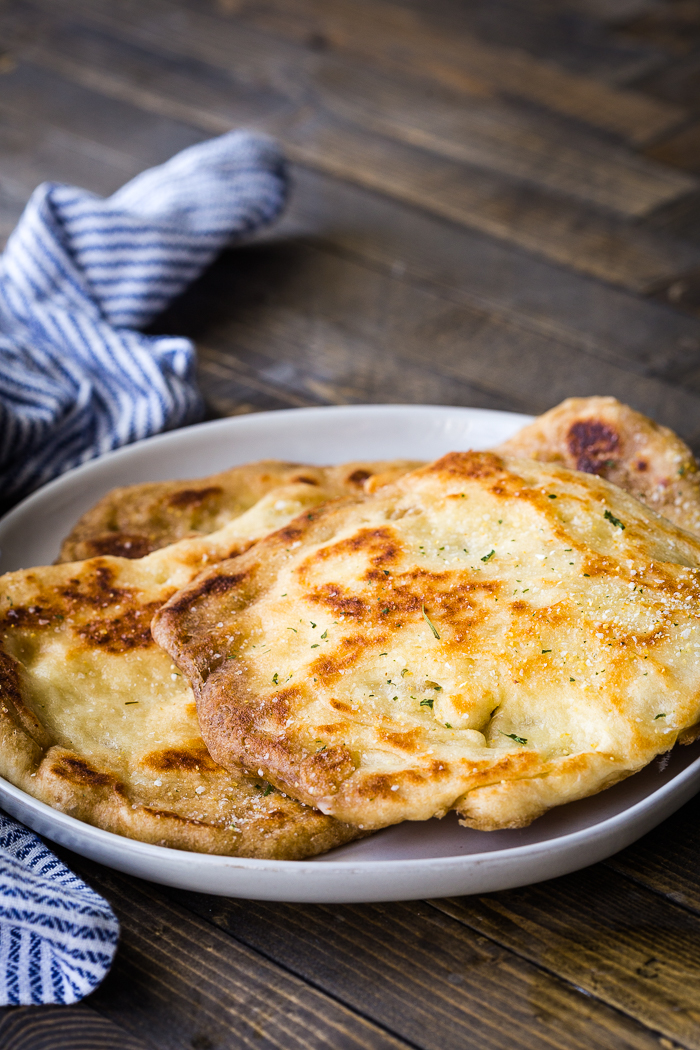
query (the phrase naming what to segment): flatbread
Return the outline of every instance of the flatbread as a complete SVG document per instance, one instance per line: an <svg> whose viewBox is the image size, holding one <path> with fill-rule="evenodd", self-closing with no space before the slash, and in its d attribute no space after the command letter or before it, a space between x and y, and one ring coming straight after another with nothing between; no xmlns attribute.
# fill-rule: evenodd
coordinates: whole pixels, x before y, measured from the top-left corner
<svg viewBox="0 0 700 1050"><path fill-rule="evenodd" d="M555 463L606 478L679 526L700 535L700 469L690 449L674 432L611 397L569 398L537 419L495 450L501 454Z"/></svg>
<svg viewBox="0 0 700 1050"><path fill-rule="evenodd" d="M186 537L213 533L252 507L262 498L282 485L297 484L324 488L326 498L357 493L369 478L380 474L379 481L386 481L420 465L414 461L358 461L335 467L322 467L265 459L195 480L154 482L112 489L81 518L63 542L57 563L79 560L101 555L112 555L137 559Z"/></svg>
<svg viewBox="0 0 700 1050"><path fill-rule="evenodd" d="M211 759L202 740L190 685L152 638L149 625L156 608L210 562L233 553L324 499L325 489L300 482L278 488L222 530L210 536L185 540L138 560L110 557L11 573L0 578L0 775L41 801L105 830L163 846L236 856L296 859L314 855L357 837L360 832L283 795L262 778L222 768Z"/></svg>
<svg viewBox="0 0 700 1050"><path fill-rule="evenodd" d="M490 453L453 453L377 492L310 511L239 558L219 565L173 597L154 618L153 634L193 683L203 738L214 759L230 769L239 763L327 814L368 829L441 815L454 807L470 827L487 830L522 826L555 805L595 793L646 765L700 720L700 542L603 479L550 464L504 459Z"/></svg>

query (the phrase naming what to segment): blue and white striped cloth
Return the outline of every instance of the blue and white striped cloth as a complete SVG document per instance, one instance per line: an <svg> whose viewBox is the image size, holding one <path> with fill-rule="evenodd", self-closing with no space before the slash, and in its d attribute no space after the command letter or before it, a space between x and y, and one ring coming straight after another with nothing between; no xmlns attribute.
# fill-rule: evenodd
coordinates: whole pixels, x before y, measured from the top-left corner
<svg viewBox="0 0 700 1050"><path fill-rule="evenodd" d="M226 247L276 218L284 203L288 186L284 162L275 144L267 138L243 132L233 132L185 150L162 166L143 172L107 200L75 187L45 182L35 190L0 260L0 500L6 504L70 468L129 442L197 420L203 409L194 378L195 351L189 339L146 335L140 332Z"/></svg>
<svg viewBox="0 0 700 1050"><path fill-rule="evenodd" d="M231 133L186 150L162 166L145 172L106 200L80 189L54 184L41 185L32 196L0 260L0 502L15 499L71 467L134 440L196 420L203 411L194 378L194 346L185 338L146 336L140 331L227 246L277 217L284 203L288 186L283 159L271 140L245 133ZM118 921L106 902L66 868L30 831L0 814L0 1005L76 1002L95 988L108 970L118 942Z"/></svg>
<svg viewBox="0 0 700 1050"><path fill-rule="evenodd" d="M118 944L119 924L108 903L74 874L32 833L11 819L0 815L0 1005L73 1004L95 989L108 971Z"/></svg>

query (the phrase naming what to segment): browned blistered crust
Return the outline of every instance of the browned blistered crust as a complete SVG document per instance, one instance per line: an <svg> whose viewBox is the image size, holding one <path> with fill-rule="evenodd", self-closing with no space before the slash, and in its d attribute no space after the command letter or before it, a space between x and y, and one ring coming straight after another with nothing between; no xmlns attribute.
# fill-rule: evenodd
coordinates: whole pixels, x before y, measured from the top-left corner
<svg viewBox="0 0 700 1050"><path fill-rule="evenodd" d="M495 450L505 455L526 457L546 462L558 463L576 470L601 476L628 492L676 524L695 533L700 533L700 471L692 452L677 435L612 397L569 398L539 418Z"/></svg>
<svg viewBox="0 0 700 1050"><path fill-rule="evenodd" d="M198 480L156 482L119 488L111 491L80 519L62 545L58 563L105 555L136 559L186 537L213 533L252 507L261 499L282 486L306 486L323 488L328 499L361 491L364 484L370 478L381 484L420 464L410 461L354 462L335 467L320 467L273 460L266 460L241 466Z"/></svg>
<svg viewBox="0 0 700 1050"><path fill-rule="evenodd" d="M602 478L527 460L504 459L492 453L454 453L375 492L311 509L234 561L223 562L174 596L155 617L153 633L194 685L203 737L212 756L225 767L243 765L324 812L366 828L439 815L454 807L469 826L484 829L524 826L551 806L597 792L645 765L700 719L700 542Z"/></svg>
<svg viewBox="0 0 700 1050"><path fill-rule="evenodd" d="M358 837L358 829L341 823L278 792L262 777L220 767L209 755L200 735L191 688L150 635L149 621L162 602L202 567L205 553L217 550L214 541L189 540L139 561L108 557L8 574L0 579L0 775L52 807L106 830L151 843L188 850L237 856L295 859L311 856Z"/></svg>

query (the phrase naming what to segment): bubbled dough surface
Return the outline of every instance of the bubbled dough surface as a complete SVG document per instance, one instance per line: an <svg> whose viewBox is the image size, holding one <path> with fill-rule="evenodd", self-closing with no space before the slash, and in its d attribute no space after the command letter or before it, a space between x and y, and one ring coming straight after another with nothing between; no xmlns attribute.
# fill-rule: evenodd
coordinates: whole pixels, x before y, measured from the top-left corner
<svg viewBox="0 0 700 1050"><path fill-rule="evenodd" d="M700 716L700 543L601 478L526 460L503 460L490 453L454 453L369 496L310 511L235 560L223 563L175 596L156 617L153 632L194 683L203 735L211 754L224 765L246 764L292 794L343 820L374 828L405 819L423 820L455 807L469 825L483 829L522 826L554 805L591 794L640 768L673 744Z"/></svg>
<svg viewBox="0 0 700 1050"><path fill-rule="evenodd" d="M223 529L207 537L184 540L138 560L108 557L11 573L0 578L0 774L41 801L109 831L176 848L235 855L293 859L313 855L356 837L359 832L300 804L271 788L263 778L226 770L211 759L201 738L190 684L152 639L149 622L159 605L210 563L234 553L323 499L327 490L300 482L277 488Z"/></svg>

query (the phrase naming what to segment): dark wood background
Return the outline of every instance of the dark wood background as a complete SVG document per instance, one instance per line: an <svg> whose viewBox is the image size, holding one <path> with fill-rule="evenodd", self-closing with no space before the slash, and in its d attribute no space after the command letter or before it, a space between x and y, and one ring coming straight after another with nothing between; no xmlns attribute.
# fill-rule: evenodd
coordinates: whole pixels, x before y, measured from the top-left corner
<svg viewBox="0 0 700 1050"><path fill-rule="evenodd" d="M541 413L568 395L613 394L674 428L700 452L700 1L687 0L0 0L0 236L8 235L34 185L46 179L76 183L107 195L134 174L195 141L240 125L276 134L293 163L294 191L285 219L255 244L227 253L160 323L161 330L190 334L198 342L201 382L212 416L305 405L375 402L457 404ZM476 898L365 906L291 906L222 899L156 888L64 854L113 903L124 927L117 964L99 991L78 1007L0 1010L2 1050L192 1050L328 1048L335 1050L543 1050L700 1050L700 804L692 802L662 827L610 861L547 884Z"/></svg>

